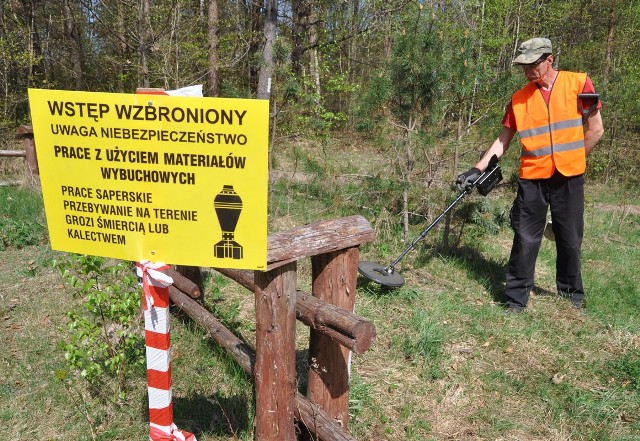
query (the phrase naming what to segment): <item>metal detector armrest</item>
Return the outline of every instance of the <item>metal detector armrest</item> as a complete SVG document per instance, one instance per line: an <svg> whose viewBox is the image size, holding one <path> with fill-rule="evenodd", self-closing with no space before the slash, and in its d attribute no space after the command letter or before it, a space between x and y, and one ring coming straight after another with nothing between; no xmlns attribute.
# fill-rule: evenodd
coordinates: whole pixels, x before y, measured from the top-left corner
<svg viewBox="0 0 640 441"><path fill-rule="evenodd" d="M578 96L579 103L578 104L578 109L582 115L582 121L584 125L591 114L598 108L599 100L599 93L579 93ZM595 100L592 105L588 105L588 103L593 101Z"/></svg>

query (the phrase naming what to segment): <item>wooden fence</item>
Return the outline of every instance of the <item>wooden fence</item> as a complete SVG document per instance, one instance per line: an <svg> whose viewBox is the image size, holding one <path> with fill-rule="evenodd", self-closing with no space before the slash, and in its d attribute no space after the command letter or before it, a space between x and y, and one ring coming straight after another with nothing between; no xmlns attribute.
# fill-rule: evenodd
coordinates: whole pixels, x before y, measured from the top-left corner
<svg viewBox="0 0 640 441"><path fill-rule="evenodd" d="M16 132L16 136L23 139L24 150L0 150L0 157L24 157L29 171L29 176L31 180L31 184L36 187L39 187L39 171L32 127L29 125L23 125L18 128ZM7 182L2 185L17 185L21 182Z"/></svg>
<svg viewBox="0 0 640 441"><path fill-rule="evenodd" d="M375 340L376 332L372 323L354 314L359 246L374 239L374 232L369 223L361 215L317 222L268 236L268 263L266 271L216 269L222 274L234 280L255 294L256 346L254 350L225 327L196 300L200 295L199 286L174 270L169 271L175 282L169 289L172 302L205 328L213 339L222 346L255 381L255 439L261 441L292 441L297 439L295 420L301 423L299 430L301 439L353 440L348 431L349 377L350 351L359 354L365 352ZM308 383L306 397L297 391L296 354L296 318L310 327ZM16 133L24 139L25 151L0 151L2 156L25 156L32 176L39 176L32 126L21 126ZM311 257L312 271L312 293L297 290L297 260Z"/></svg>
<svg viewBox="0 0 640 441"><path fill-rule="evenodd" d="M296 419L301 439L353 440L348 431L349 379L350 350L357 354L365 352L375 340L376 332L372 323L353 313L356 297L357 269L360 244L374 240L374 233L369 223L360 215L318 222L268 236L268 266L266 272L225 269L216 270L255 293L256 334L255 351L226 328L195 299L199 295L197 286L175 272L170 273L176 283L170 289L170 297L173 303L206 329L211 337L224 348L255 381L255 440L286 441L297 439ZM297 391L296 356L296 318L310 327L308 384L306 396ZM309 257L312 265L312 290L310 294L297 290L297 260Z"/></svg>

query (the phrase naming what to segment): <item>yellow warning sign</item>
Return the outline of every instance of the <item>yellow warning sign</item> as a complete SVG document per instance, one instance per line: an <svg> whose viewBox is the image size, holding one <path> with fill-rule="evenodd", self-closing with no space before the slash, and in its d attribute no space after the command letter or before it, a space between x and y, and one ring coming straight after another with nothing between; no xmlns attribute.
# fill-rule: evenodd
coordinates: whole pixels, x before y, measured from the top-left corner
<svg viewBox="0 0 640 441"><path fill-rule="evenodd" d="M265 269L267 256L268 128L268 100L181 97L160 95L122 94L30 89L29 98L45 208L52 248L57 250L137 261L144 260L173 264L246 269Z"/></svg>

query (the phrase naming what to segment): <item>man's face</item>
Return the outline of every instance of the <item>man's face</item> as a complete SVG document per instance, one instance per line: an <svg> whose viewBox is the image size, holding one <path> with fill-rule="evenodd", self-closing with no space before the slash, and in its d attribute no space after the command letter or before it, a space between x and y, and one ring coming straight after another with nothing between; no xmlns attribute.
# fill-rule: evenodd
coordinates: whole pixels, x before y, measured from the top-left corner
<svg viewBox="0 0 640 441"><path fill-rule="evenodd" d="M544 77L551 66L551 56L544 57L544 56L539 59L533 63L529 64L522 64L520 65L528 81L538 81Z"/></svg>

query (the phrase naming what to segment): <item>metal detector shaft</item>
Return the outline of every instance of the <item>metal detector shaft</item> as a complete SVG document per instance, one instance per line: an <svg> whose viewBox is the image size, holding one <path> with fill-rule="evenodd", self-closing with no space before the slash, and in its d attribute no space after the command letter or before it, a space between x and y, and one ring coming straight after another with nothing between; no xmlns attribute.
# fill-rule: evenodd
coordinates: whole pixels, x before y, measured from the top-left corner
<svg viewBox="0 0 640 441"><path fill-rule="evenodd" d="M502 178L500 170L498 166L498 159L496 155L493 155L489 162L485 171L479 175L471 185L463 190L453 202L410 244L385 270L387 274L392 274L396 266L407 253L412 250L417 243L423 239L434 226L438 224L441 219L467 195L471 193L476 186L483 185L483 190L479 189L480 193L486 196L491 190Z"/></svg>
<svg viewBox="0 0 640 441"><path fill-rule="evenodd" d="M395 267L404 257L410 251L414 248L417 243L424 239L431 229L438 224L443 217L465 197L470 192L473 187L471 189L462 191L459 196L425 229L422 232L386 269L387 273L391 273L394 271Z"/></svg>
<svg viewBox="0 0 640 441"><path fill-rule="evenodd" d="M389 266L385 267L374 262L362 261L358 265L358 272L368 279L384 286L395 288L404 285L404 280L402 276L395 273L395 267L419 241L423 239L433 227L439 223L443 217L467 195L471 193L475 187L481 195L486 196L497 184L502 178L497 156L493 155L485 171L478 176L470 185L466 186L453 202L401 253Z"/></svg>

